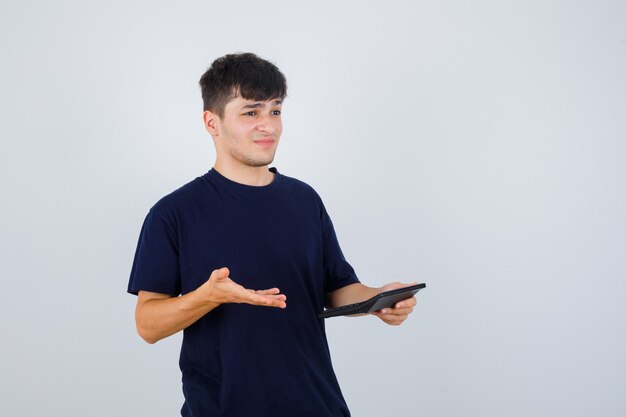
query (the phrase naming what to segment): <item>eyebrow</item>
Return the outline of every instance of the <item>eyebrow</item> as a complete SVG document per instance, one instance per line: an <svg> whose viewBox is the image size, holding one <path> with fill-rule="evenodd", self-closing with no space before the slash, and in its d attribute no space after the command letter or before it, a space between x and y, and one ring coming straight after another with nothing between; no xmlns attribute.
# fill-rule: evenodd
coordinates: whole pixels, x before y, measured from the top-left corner
<svg viewBox="0 0 626 417"><path fill-rule="evenodd" d="M241 107L242 111L244 109L254 109L266 107L264 102L255 102L257 103L248 104L244 106ZM282 100L279 100L279 99L272 102L271 105L278 105L282 104Z"/></svg>

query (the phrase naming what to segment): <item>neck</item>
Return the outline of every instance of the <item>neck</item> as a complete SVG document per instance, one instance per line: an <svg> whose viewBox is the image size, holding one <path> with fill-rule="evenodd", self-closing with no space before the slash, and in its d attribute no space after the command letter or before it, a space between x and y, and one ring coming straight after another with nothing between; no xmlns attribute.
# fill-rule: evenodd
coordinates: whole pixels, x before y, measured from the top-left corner
<svg viewBox="0 0 626 417"><path fill-rule="evenodd" d="M255 186L265 186L270 184L274 179L275 174L270 171L268 165L257 167L248 166L240 164L235 165L226 163L218 159L215 163L214 168L217 171L223 176L230 180L244 185Z"/></svg>

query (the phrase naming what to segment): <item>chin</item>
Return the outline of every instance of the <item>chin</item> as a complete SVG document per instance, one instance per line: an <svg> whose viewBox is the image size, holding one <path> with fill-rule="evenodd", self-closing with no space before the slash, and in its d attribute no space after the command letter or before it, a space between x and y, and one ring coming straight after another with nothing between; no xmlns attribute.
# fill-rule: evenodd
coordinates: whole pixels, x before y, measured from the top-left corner
<svg viewBox="0 0 626 417"><path fill-rule="evenodd" d="M258 167L265 166L271 164L274 160L274 154L270 155L272 156L267 155L265 158L253 159L248 160L252 163L252 166L256 166Z"/></svg>
<svg viewBox="0 0 626 417"><path fill-rule="evenodd" d="M254 167L261 167L266 166L272 163L274 159L273 157L272 159L264 160L249 160L243 161L247 166Z"/></svg>

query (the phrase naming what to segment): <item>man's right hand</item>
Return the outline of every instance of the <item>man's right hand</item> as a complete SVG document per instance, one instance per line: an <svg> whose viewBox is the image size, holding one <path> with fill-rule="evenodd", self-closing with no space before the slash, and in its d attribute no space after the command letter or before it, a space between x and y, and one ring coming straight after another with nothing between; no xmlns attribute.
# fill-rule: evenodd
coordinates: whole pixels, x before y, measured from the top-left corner
<svg viewBox="0 0 626 417"><path fill-rule="evenodd" d="M275 307L282 308L286 308L286 296L280 293L279 288L274 288L262 290L255 290L247 289L233 281L229 276L230 271L227 267L223 267L212 272L209 278L198 290L207 301L218 304L231 303L245 303L254 305Z"/></svg>
<svg viewBox="0 0 626 417"><path fill-rule="evenodd" d="M245 303L254 305L284 308L286 307L286 296L276 288L255 291L247 289L231 280L228 268L222 268L212 272L208 280L197 289L181 296L175 296L145 291L139 291L136 310L136 319L137 329L142 338L149 343L154 343L179 331L189 326L218 306L225 303Z"/></svg>

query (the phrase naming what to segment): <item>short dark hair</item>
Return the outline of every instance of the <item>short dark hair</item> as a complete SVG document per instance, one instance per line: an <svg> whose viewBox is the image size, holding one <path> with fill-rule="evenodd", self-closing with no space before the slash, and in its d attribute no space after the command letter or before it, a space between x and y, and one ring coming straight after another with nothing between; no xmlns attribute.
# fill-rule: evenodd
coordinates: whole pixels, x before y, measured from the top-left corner
<svg viewBox="0 0 626 417"><path fill-rule="evenodd" d="M286 78L275 65L268 61L263 59L252 53L237 53L226 55L215 60L210 67L202 76L199 81L205 110L209 110L222 118L226 104L235 97L240 96L245 99L263 101L274 99L284 99L287 94Z"/></svg>

